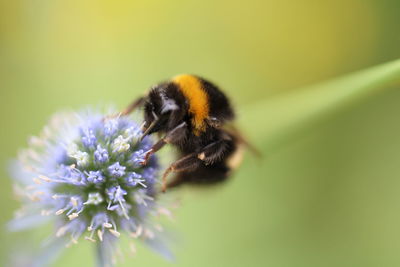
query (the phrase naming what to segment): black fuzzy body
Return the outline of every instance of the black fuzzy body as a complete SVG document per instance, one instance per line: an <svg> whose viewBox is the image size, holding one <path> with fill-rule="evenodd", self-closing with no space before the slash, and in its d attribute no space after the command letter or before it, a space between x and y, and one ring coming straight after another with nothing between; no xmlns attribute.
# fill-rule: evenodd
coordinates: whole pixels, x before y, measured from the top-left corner
<svg viewBox="0 0 400 267"><path fill-rule="evenodd" d="M224 125L230 122L234 119L234 112L229 100L226 96L220 89L210 82L198 77L195 77L202 83L202 89L206 94L209 108L208 117L204 123L205 127L200 133L196 131L193 121L193 114L188 110L190 105L189 100L182 92L177 84L173 82L164 82L153 87L146 98L146 102L144 106L144 115L146 123L145 128L149 126L154 119L155 114L159 119L158 123L150 133L159 132L161 136L166 135L185 122L185 129L175 138L169 138L167 143L171 144L178 149L180 157L189 157L185 162L189 167L181 171L177 171L177 175L168 183L168 187L175 187L185 183L198 184L212 184L224 181L229 175L231 168L228 163L228 159L235 153L238 147L238 141L235 135L225 130ZM166 114L161 114L162 105L165 99L173 99L178 108ZM210 156L203 160L198 156L204 151L208 152L204 155ZM211 143L212 149L209 148Z"/></svg>

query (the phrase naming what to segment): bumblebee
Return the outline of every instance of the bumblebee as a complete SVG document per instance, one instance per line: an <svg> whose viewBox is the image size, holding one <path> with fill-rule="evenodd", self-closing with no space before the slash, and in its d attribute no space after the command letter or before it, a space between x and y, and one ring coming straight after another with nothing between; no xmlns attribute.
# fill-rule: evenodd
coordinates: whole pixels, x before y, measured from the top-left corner
<svg viewBox="0 0 400 267"><path fill-rule="evenodd" d="M219 88L210 82L197 76L184 74L177 76L168 81L156 85L151 88L148 94L132 102L120 115L127 115L140 106L144 107L144 119L142 140L145 136L160 132L162 138L157 142L145 153L144 166L151 156L167 144L177 147L181 157L169 166L165 171L162 177L162 191L183 184L213 184L225 181L232 171L238 166L242 160L243 144L248 144L236 129L231 124L235 117L234 111L228 98ZM171 173L177 173L171 181L167 182L167 176Z"/></svg>

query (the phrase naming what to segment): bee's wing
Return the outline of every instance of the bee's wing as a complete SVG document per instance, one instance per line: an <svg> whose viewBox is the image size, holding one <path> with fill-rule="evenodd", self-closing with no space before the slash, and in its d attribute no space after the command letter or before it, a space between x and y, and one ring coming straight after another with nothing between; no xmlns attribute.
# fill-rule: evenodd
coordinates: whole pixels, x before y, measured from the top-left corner
<svg viewBox="0 0 400 267"><path fill-rule="evenodd" d="M235 137L238 141L239 142L252 152L252 153L258 157L262 157L262 155L260 151L253 145L247 140L247 139L241 132L234 123L225 123L221 128L225 130L228 133Z"/></svg>

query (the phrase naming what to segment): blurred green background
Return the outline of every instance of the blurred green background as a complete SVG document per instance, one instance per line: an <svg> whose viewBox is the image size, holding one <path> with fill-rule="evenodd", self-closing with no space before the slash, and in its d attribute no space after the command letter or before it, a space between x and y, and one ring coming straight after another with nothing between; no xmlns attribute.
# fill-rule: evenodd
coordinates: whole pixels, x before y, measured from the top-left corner
<svg viewBox="0 0 400 267"><path fill-rule="evenodd" d="M0 172L1 176L0 199L0 257L5 267L15 242L28 239L25 234L10 234L3 227L18 206L11 193L11 182L7 173L7 161L16 156L18 149L26 146L27 137L38 133L52 113L62 108L80 108L89 104L114 103L121 108L153 84L179 73L194 73L208 78L220 85L232 97L247 133L266 155L260 161L248 154L243 165L230 182L223 186L208 190L186 188L173 194L181 199L182 205L176 212L176 221L171 226L179 237L173 248L178 260L172 264L141 247L135 259L127 258L120 266L242 266L298 267L303 266L400 266L400 127L398 121L400 110L400 92L396 86L346 108L274 151L265 151L263 136L259 136L246 117L246 111L253 103L296 88L400 57L400 37L398 33L400 4L397 0L298 0L150 1L104 1L72 0L14 1L0 0ZM54 266L89 266L94 263L90 245L83 241L79 245L67 250Z"/></svg>

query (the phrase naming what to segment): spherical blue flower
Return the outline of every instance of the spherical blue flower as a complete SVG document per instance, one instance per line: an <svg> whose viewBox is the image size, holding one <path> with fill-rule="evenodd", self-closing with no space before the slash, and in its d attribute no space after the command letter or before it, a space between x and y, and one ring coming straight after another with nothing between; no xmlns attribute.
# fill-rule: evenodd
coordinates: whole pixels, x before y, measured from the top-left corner
<svg viewBox="0 0 400 267"><path fill-rule="evenodd" d="M153 158L146 166L142 166L145 152L152 146L151 140L147 137L140 142L141 129L134 121L126 117L104 119L105 114L80 114L71 112L55 115L40 136L31 138L29 148L20 153L14 173L19 182L17 188L24 204L16 219L10 223L10 227L15 230L31 227L50 219L54 219L56 227L55 236L68 246L76 243L82 238L98 244L100 266L114 265L115 240L124 232L132 239L141 239L158 247L162 245L155 234L161 227L153 220L160 214L169 214L169 211L160 205L157 199L158 177L158 168L157 159ZM24 169L23 173L16 173L19 169Z"/></svg>

